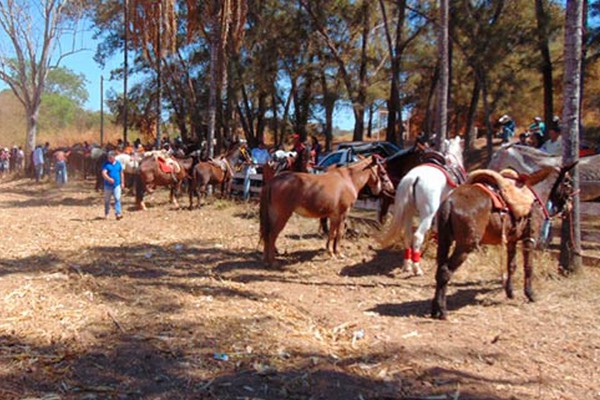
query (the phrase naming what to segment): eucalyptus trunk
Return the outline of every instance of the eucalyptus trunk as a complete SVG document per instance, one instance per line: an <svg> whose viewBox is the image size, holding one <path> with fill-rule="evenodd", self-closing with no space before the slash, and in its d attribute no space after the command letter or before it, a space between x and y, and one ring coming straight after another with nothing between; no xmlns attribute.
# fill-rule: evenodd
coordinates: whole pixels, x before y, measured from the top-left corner
<svg viewBox="0 0 600 400"><path fill-rule="evenodd" d="M562 119L563 165L579 160L580 101L582 78L581 74L582 52L583 0L567 0L565 27L565 48L564 52L565 68L563 87L563 99L564 103ZM574 273L580 271L582 262L581 249L580 214L580 198L576 194L573 199L572 211L563 221L561 232L561 242L560 265L567 272ZM579 193L579 167L575 166L572 171L573 177L573 189L575 193Z"/></svg>
<svg viewBox="0 0 600 400"><path fill-rule="evenodd" d="M440 19L438 27L438 39L439 63L440 67L437 98L438 100L438 105L436 123L436 147L439 151L442 142L447 136L447 120L449 77L449 66L448 33L448 0L440 0Z"/></svg>
<svg viewBox="0 0 600 400"><path fill-rule="evenodd" d="M548 128L551 126L554 112L553 107L553 69L549 46L549 40L548 36L550 32L548 28L550 17L545 8L546 0L535 0L535 7L537 23L538 43L538 47L540 51L542 63L541 70L543 79L544 111L544 117L545 123ZM546 136L548 137L550 129L546 129Z"/></svg>

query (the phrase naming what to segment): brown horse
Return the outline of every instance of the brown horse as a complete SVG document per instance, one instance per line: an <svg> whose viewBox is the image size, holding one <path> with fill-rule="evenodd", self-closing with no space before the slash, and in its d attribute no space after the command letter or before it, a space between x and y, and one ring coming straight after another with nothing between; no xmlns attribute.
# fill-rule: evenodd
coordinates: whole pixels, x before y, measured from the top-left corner
<svg viewBox="0 0 600 400"><path fill-rule="evenodd" d="M237 145L216 160L200 161L193 169L191 173L191 182L189 190L189 208L193 209L193 200L194 194L197 198L197 207L201 207L201 196L207 197L207 185L221 185L221 196L223 197L230 194L233 175L240 158L246 161L251 161L245 145Z"/></svg>
<svg viewBox="0 0 600 400"><path fill-rule="evenodd" d="M532 260L532 252L539 237L543 222L562 211L573 194L567 172L576 164L572 164L560 169L547 167L528 176L521 176L518 181L503 180L508 189L517 190L518 182L524 182L525 186L519 189L517 193L528 194L529 202L521 202L520 207L499 207L503 200L495 197L489 186L478 183L467 183L455 189L439 207L437 220L438 236L436 285L435 296L432 303L432 317L442 319L447 318L446 297L447 285L452 275L466 259L468 254L483 244L507 244L507 276L504 282L505 292L509 298L513 298L512 276L517 268L516 260L517 242L522 241L525 274L524 289L525 295L530 301L534 301L534 294L531 286L533 269ZM453 242L455 246L451 256L449 253ZM551 210L546 209L546 204L552 204Z"/></svg>
<svg viewBox="0 0 600 400"><path fill-rule="evenodd" d="M181 159L172 159L174 162L172 172L165 172L161 166L161 161L159 161L159 157L153 154L143 158L139 165L139 172L136 176L136 201L138 209L143 210L147 210L143 199L144 195L148 188L154 188L157 186L168 186L170 189L170 202L179 208L179 205L175 194L180 192L182 184L188 177L194 161L192 157Z"/></svg>
<svg viewBox="0 0 600 400"><path fill-rule="evenodd" d="M376 196L382 189L393 190L392 185L382 164L377 157L368 157L352 165L333 169L319 175L304 173L288 172L277 175L262 188L260 203L260 237L264 244L264 260L268 265L272 265L276 253L275 243L278 236L285 226L291 215L295 212L304 217L313 218L330 218L331 224L326 247L331 255L338 255L337 246L343 234L344 221L351 208L357 199L359 191L367 184Z"/></svg>

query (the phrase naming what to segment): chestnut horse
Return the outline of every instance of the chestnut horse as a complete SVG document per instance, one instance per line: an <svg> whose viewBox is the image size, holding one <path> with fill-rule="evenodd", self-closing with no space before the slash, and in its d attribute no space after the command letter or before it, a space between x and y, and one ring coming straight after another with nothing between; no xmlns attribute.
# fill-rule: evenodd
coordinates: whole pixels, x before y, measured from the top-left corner
<svg viewBox="0 0 600 400"><path fill-rule="evenodd" d="M546 167L529 176L523 176L517 181L507 181L511 187L518 187L517 182L524 182L530 189L531 198L537 199L528 203L523 216L516 216L514 211L508 212L497 207L493 197L480 184L467 182L454 190L440 205L437 218L438 238L436 285L435 296L432 303L432 317L442 319L447 318L446 297L447 286L452 275L466 259L469 253L476 249L482 244L507 244L507 276L503 283L507 297L513 298L512 276L517 268L516 260L517 242L521 240L524 263L524 292L529 301L534 301L534 294L532 288L532 252L539 237L542 225L545 220L563 211L573 194L570 178L567 173L576 163L560 168ZM553 207L548 211L545 206L550 200ZM453 242L455 246L453 252L449 255Z"/></svg>
<svg viewBox="0 0 600 400"><path fill-rule="evenodd" d="M197 207L201 207L201 196L207 197L207 185L221 185L221 196L230 195L233 175L240 158L247 162L251 161L246 146L238 144L216 160L202 161L198 162L191 172L191 183L189 189L189 208L193 209L193 196L197 196Z"/></svg>
<svg viewBox="0 0 600 400"><path fill-rule="evenodd" d="M147 210L143 199L145 193L149 187L166 186L170 188L170 201L177 209L179 206L176 196L181 190L182 183L189 177L189 173L193 165L194 161L192 157L181 159L172 159L178 166L177 170L171 173L163 171L156 155L152 154L144 157L139 164L139 173L135 175L136 183L136 201L138 209L143 210Z"/></svg>
<svg viewBox="0 0 600 400"><path fill-rule="evenodd" d="M274 176L262 189L260 201L260 237L264 244L264 261L269 265L273 264L276 250L275 243L278 236L294 212L304 217L311 218L329 218L331 222L326 248L331 255L338 255L337 246L343 234L344 221L354 203L357 199L359 191L367 184L374 195L378 195L382 190L394 190L379 157L370 156L351 165L332 169L322 174L316 175L305 173L289 172Z"/></svg>

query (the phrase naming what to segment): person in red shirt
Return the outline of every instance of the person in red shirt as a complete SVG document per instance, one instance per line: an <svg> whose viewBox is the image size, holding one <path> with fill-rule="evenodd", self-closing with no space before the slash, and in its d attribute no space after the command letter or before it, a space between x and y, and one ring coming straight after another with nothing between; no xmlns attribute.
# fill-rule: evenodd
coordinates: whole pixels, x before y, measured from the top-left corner
<svg viewBox="0 0 600 400"><path fill-rule="evenodd" d="M293 140L293 151L296 152L296 157L293 164L293 171L300 172L306 172L305 164L309 160L305 160L306 154L305 155L306 148L305 144L301 140L301 138L299 134L292 135Z"/></svg>

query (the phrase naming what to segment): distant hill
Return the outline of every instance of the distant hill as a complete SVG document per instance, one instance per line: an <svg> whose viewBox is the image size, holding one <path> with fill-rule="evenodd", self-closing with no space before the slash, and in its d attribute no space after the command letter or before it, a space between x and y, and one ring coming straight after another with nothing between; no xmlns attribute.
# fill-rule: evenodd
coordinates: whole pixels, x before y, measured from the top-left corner
<svg viewBox="0 0 600 400"><path fill-rule="evenodd" d="M22 105L10 90L5 90L0 93L0 146L5 147L10 147L15 144L24 146L26 138L26 119L24 110ZM41 127L38 131L38 135L37 142L42 143L48 141L54 146L59 146L68 145L86 140L91 143L100 141L100 123L99 118L90 118L98 121L91 126L87 127L69 126L58 131L44 131ZM109 118L105 116L104 127L105 125L105 141L111 141L115 142L122 134L122 127L111 124Z"/></svg>

